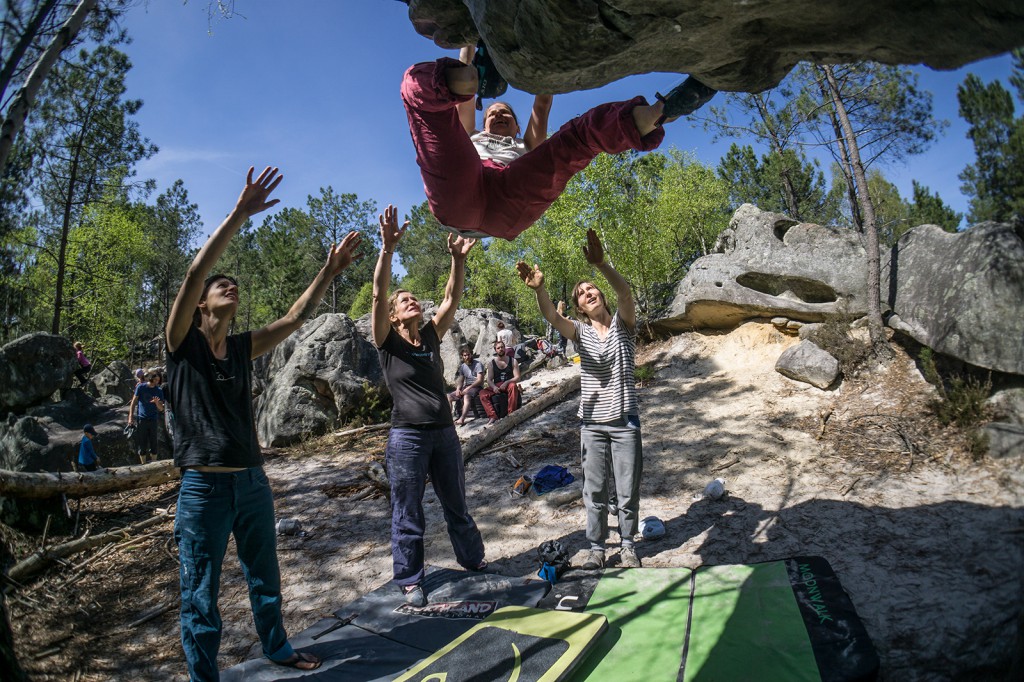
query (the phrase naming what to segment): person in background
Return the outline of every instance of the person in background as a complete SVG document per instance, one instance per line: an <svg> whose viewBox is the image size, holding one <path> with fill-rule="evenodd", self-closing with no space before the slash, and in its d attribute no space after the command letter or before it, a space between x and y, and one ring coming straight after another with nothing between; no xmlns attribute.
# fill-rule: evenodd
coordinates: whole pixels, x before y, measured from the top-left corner
<svg viewBox="0 0 1024 682"><path fill-rule="evenodd" d="M543 285L543 274L536 265L532 268L522 261L516 264L520 277L534 291L542 315L557 329L574 342L581 361L581 396L578 415L581 420L581 452L584 475L583 500L587 512L586 535L591 547L581 568L592 570L605 566L605 544L608 533L607 515L615 499L621 543L619 558L622 567L639 568L641 563L635 552L633 537L637 533L642 469L642 445L639 410L635 387L635 361L636 313L630 285L604 258L603 247L595 231L590 228L583 251L586 259L599 270L615 291L618 305L617 311L612 313L603 292L590 281L581 281L574 288L572 296L578 319L573 322L558 313Z"/></svg>
<svg viewBox="0 0 1024 682"><path fill-rule="evenodd" d="M373 279L372 337L393 403L390 432L385 453L391 488L392 523L391 536L394 581L410 606L423 607L428 601L423 589L425 520L422 501L428 475L441 506L458 564L474 572L487 569L482 537L466 503L464 467L461 446L446 397L443 364L440 355L441 339L452 326L464 286L466 257L477 240L449 235L447 245L452 260L444 297L430 322L424 322L420 302L410 291L398 289L388 297L388 287L391 281L391 258L409 223L399 228L396 208L390 205L379 218L382 244Z"/></svg>
<svg viewBox="0 0 1024 682"><path fill-rule="evenodd" d="M478 395L484 383L484 369L482 364L474 358L472 350L467 344L461 348L460 354L462 361L459 367L456 382L456 389L448 394L448 401L453 404L461 398L463 402L459 419L455 421L455 425L464 425L474 397Z"/></svg>
<svg viewBox="0 0 1024 682"><path fill-rule="evenodd" d="M507 407L506 414L510 414L518 408L521 400L519 382L521 377L519 363L514 357L507 355L504 343L500 340L494 342L494 358L487 364L486 381L486 387L480 393L481 402L489 418L488 425L493 424L498 418L506 415L499 415L490 399L494 396L503 393L507 394Z"/></svg>
<svg viewBox="0 0 1024 682"><path fill-rule="evenodd" d="M276 168L267 167L254 182L251 167L236 205L196 255L177 294L165 327L169 397L175 416L174 465L182 470L174 532L179 549L181 598L180 621L181 640L191 680L201 682L218 681L217 655L223 627L217 604L222 565L230 536L234 536L237 554L246 579L253 617L264 655L276 664L306 671L318 668L322 662L313 654L296 651L289 642L283 623L280 572L277 559L274 502L256 435L251 390L252 360L274 349L312 315L332 281L352 262L361 237L353 230L328 251L325 264L284 316L253 332L228 334L240 302L238 284L225 274L209 274L238 230L253 216L278 203L267 198L282 180Z"/></svg>
<svg viewBox="0 0 1024 682"><path fill-rule="evenodd" d="M92 424L88 423L83 426L83 434L80 445L77 461L79 470L83 470L89 472L96 471L101 465L98 455L95 450L92 440L97 437L97 433Z"/></svg>
<svg viewBox="0 0 1024 682"><path fill-rule="evenodd" d="M75 358L79 365L78 369L76 369L74 373L81 386L84 387L91 368L91 363L84 353L84 348L82 342L76 342L73 344L75 351Z"/></svg>
<svg viewBox="0 0 1024 682"><path fill-rule="evenodd" d="M133 388L133 392L140 385L145 384L145 370L141 368L137 368L134 373L134 376L136 380L136 384Z"/></svg>
<svg viewBox="0 0 1024 682"><path fill-rule="evenodd" d="M159 385L160 375L157 370L151 370L144 374L146 381L137 385L129 407L128 423L136 425L135 439L136 451L142 464L157 460L159 437L159 420L164 410L165 395Z"/></svg>

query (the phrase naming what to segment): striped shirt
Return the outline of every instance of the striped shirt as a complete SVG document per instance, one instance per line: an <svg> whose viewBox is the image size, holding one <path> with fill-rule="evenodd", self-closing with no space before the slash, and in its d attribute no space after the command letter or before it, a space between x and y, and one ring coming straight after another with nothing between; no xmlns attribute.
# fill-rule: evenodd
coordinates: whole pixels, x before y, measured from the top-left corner
<svg viewBox="0 0 1024 682"><path fill-rule="evenodd" d="M602 341L592 326L578 321L573 321L576 332L576 342L581 362L581 399L577 417L587 423L601 423L615 421L629 415L639 416L634 377L635 333L626 328L616 312L613 316L606 338Z"/></svg>

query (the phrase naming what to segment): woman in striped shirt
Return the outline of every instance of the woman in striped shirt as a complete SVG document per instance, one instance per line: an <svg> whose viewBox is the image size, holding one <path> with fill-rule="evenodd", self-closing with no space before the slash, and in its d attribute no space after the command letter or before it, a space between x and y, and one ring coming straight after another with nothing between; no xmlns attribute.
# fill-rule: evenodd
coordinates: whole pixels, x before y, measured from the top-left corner
<svg viewBox="0 0 1024 682"><path fill-rule="evenodd" d="M535 292L540 311L551 325L576 345L581 359L581 397L578 415L582 422L581 449L584 478L584 501L587 512L586 536L591 546L582 568L599 569L605 565L605 543L608 532L607 517L610 507L617 507L621 545L620 566L631 568L640 567L641 563L635 552L633 538L637 531L642 467L642 447L638 404L635 389L635 306L629 285L604 257L603 246L593 229L587 231L587 244L583 248L586 259L602 273L616 293L619 308L613 314L601 290L590 281L582 281L574 287L573 298L578 320L574 321L559 314L543 286L543 274L536 265L531 269L524 261L516 264L520 277ZM617 504L609 503L612 486Z"/></svg>

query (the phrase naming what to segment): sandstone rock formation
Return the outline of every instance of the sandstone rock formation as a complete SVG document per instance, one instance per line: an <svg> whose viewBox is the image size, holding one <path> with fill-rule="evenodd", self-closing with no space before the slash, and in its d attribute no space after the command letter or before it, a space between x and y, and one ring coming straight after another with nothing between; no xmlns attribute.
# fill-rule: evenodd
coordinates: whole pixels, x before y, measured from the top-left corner
<svg viewBox="0 0 1024 682"><path fill-rule="evenodd" d="M891 252L888 267L883 267L882 280L890 286L881 294L895 314L889 320L890 326L939 352L983 368L1024 375L1024 223L1010 224L982 223L960 233L948 233L933 225L918 226L903 235Z"/></svg>
<svg viewBox="0 0 1024 682"><path fill-rule="evenodd" d="M0 416L10 411L19 412L48 398L58 389L70 386L77 363L74 358L74 350L71 342L64 337L39 332L26 335L8 343L0 349Z"/></svg>
<svg viewBox="0 0 1024 682"><path fill-rule="evenodd" d="M695 261L678 287L667 317L657 323L661 328L673 331L695 328L731 328L747 318L782 316L800 321L815 322L838 313L863 314L866 310L866 260L860 236L854 231L796 222L780 214L766 212L746 203L736 211L728 227L720 236L712 253Z"/></svg>
<svg viewBox="0 0 1024 682"><path fill-rule="evenodd" d="M116 398L122 404L127 404L132 398L135 381L132 369L123 361L115 360L109 364L106 368L89 378L89 394L99 398Z"/></svg>
<svg viewBox="0 0 1024 682"><path fill-rule="evenodd" d="M691 73L716 90L755 92L777 85L797 62L844 63L868 60L890 64L923 64L939 69L950 69L1018 47L1024 34L1024 4L1013 0L894 3L888 0L793 2L772 1L724 3L713 0L532 0L408 0L410 18L416 30L442 47L457 47L485 39L503 76L516 88L535 93L557 93L594 88L629 75L653 72Z"/></svg>
<svg viewBox="0 0 1024 682"><path fill-rule="evenodd" d="M810 340L803 340L798 344L787 349L780 355L775 368L780 374L794 380L810 384L821 389L827 389L839 377L840 367L837 359Z"/></svg>

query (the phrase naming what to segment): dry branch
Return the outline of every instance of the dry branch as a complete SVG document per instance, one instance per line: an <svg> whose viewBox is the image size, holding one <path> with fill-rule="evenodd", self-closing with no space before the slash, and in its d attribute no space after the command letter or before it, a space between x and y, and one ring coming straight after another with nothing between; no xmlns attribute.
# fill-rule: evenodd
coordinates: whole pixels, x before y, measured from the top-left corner
<svg viewBox="0 0 1024 682"><path fill-rule="evenodd" d="M180 477L180 472L170 459L143 465L101 469L94 472L27 472L0 470L0 495L24 498L47 498L62 495L77 497L93 496L154 486L173 481Z"/></svg>
<svg viewBox="0 0 1024 682"><path fill-rule="evenodd" d="M391 422L385 422L387 423L379 424L369 425L352 429L340 431L330 434L335 437L352 435L391 428Z"/></svg>
<svg viewBox="0 0 1024 682"><path fill-rule="evenodd" d="M580 376L577 374L562 383L551 387L539 397L479 433L472 436L463 444L463 455L464 461L468 461L488 446L503 436L514 427L527 420L580 389Z"/></svg>
<svg viewBox="0 0 1024 682"><path fill-rule="evenodd" d="M52 561L57 561L105 543L118 539L126 539L133 533L165 521L174 517L167 515L156 515L130 526L94 536L87 536L37 552L11 567L7 575L13 580L21 582L42 570Z"/></svg>

